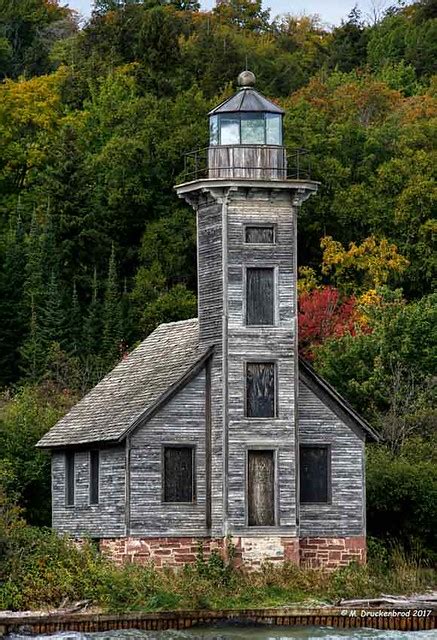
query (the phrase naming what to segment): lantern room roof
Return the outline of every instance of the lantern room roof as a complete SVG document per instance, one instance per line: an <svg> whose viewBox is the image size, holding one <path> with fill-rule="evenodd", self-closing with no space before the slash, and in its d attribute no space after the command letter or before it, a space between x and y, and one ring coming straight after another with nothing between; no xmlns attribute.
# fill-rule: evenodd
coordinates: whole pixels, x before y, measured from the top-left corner
<svg viewBox="0 0 437 640"><path fill-rule="evenodd" d="M247 112L264 112L280 114L284 114L285 112L275 104L267 99L260 93L252 87L242 87L234 95L223 102L209 112L209 116L224 113Z"/></svg>

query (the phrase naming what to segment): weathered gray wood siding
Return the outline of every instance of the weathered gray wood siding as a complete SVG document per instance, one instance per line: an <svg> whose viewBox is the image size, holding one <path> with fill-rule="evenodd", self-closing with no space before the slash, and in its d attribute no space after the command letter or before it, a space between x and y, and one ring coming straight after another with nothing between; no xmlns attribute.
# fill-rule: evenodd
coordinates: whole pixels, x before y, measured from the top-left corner
<svg viewBox="0 0 437 640"><path fill-rule="evenodd" d="M237 145L235 146L211 146L208 150L208 178L245 178L275 180L286 180L287 168L286 150L283 146L250 145Z"/></svg>
<svg viewBox="0 0 437 640"><path fill-rule="evenodd" d="M89 487L90 478L89 451L79 451L75 453L75 504L71 506L65 506L65 453L55 450L52 455L52 525L54 529L79 537L85 536L96 537L107 537L124 535L125 529L125 448L119 447L100 449L100 476L99 503L95 505L89 505L90 492Z"/></svg>
<svg viewBox="0 0 437 640"><path fill-rule="evenodd" d="M130 534L141 536L201 536L207 534L206 524L205 465L205 370L203 370L144 425L135 430L131 439L130 464ZM163 446L172 444L195 445L195 466L196 500L190 504L163 503Z"/></svg>
<svg viewBox="0 0 437 640"><path fill-rule="evenodd" d="M337 537L344 536L361 535L365 533L364 458L365 449L363 440L346 425L305 385L301 384L299 388L299 435L300 443L311 444L329 444L331 449L331 492L332 500L331 504L300 504L300 537L332 536Z"/></svg>
<svg viewBox="0 0 437 640"><path fill-rule="evenodd" d="M276 532L291 536L296 534L295 431L295 404L294 400L295 366L294 332L296 304L294 261L296 216L291 200L291 192L253 188L231 191L227 211L227 307L228 325L226 354L228 374L228 409L227 422L229 454L228 465L228 520L230 532L256 535ZM247 497L247 450L259 448L276 450L276 523L271 528L248 526ZM245 418L245 362L263 360L277 363L277 418ZM275 271L275 325L262 327L246 326L245 293L245 271L246 267L273 267ZM270 224L276 225L275 244L258 245L245 243L245 225Z"/></svg>
<svg viewBox="0 0 437 640"><path fill-rule="evenodd" d="M198 282L199 337L201 345L216 345L211 365L211 467L210 471L211 481L211 534L219 536L224 534L223 509L224 494L223 479L224 461L223 452L224 448L223 435L223 360L222 356L223 334L225 325L224 314L224 300L226 285L223 276L223 202L219 199L207 195L200 197L197 206Z"/></svg>

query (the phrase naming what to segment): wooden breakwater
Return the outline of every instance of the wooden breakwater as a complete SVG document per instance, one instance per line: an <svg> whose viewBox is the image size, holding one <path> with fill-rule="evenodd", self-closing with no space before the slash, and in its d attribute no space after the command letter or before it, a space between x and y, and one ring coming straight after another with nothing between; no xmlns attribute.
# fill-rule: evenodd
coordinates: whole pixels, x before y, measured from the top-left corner
<svg viewBox="0 0 437 640"><path fill-rule="evenodd" d="M365 609L289 607L281 608L237 610L205 611L181 611L146 613L104 614L87 612L83 613L59 614L60 613L31 615L14 614L0 615L0 636L13 633L26 634L53 634L59 632L72 631L85 633L127 629L152 630L187 629L197 626L232 622L237 623L288 626L328 626L342 628L369 627L367 628L413 631L437 628L437 609L391 609L371 608Z"/></svg>

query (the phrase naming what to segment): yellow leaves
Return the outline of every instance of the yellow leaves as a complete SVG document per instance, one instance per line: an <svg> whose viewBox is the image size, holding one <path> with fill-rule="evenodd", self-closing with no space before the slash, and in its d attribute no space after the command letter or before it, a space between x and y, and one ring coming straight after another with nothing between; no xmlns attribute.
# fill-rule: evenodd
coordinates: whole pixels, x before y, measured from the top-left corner
<svg viewBox="0 0 437 640"><path fill-rule="evenodd" d="M320 283L319 278L315 270L308 266L301 266L298 271L299 272L299 276L297 284L298 292L299 295L309 293L314 290L320 288Z"/></svg>
<svg viewBox="0 0 437 640"><path fill-rule="evenodd" d="M357 299L357 304L364 306L375 306L380 304L382 300L381 296L376 289L370 289L365 292Z"/></svg>
<svg viewBox="0 0 437 640"><path fill-rule="evenodd" d="M62 117L62 108L60 91L61 85L66 73L65 68L60 68L57 72L47 76L41 76L26 80L21 79L17 81L7 80L0 86L0 150L3 160L2 177L12 180L17 187L23 186L26 175L30 169L41 165L44 161L50 136L56 130Z"/></svg>
<svg viewBox="0 0 437 640"><path fill-rule="evenodd" d="M62 68L58 72L47 76L41 76L26 80L11 81L7 79L0 87L0 122L5 125L24 127L35 127L46 129L53 128L60 115L61 103L59 89L61 80L65 72Z"/></svg>
<svg viewBox="0 0 437 640"><path fill-rule="evenodd" d="M387 282L392 274L401 274L409 264L408 260L398 253L397 246L384 238L378 240L372 235L359 244L351 242L348 249L344 248L342 244L329 236L322 238L320 247L323 249L322 270L323 275L332 275L338 287L346 289L352 287L356 291L361 289L365 291L374 290Z"/></svg>
<svg viewBox="0 0 437 640"><path fill-rule="evenodd" d="M370 289L366 291L357 298L357 319L363 328L364 327L368 326L370 322L370 310L375 307L379 307L383 301L383 297L378 293L376 289Z"/></svg>

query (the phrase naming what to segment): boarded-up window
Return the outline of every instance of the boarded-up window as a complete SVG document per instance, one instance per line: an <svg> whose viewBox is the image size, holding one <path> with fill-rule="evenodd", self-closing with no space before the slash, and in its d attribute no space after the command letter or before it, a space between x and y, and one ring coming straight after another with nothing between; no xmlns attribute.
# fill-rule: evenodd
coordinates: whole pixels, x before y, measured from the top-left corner
<svg viewBox="0 0 437 640"><path fill-rule="evenodd" d="M263 362L261 363L247 363L246 368L246 413L247 417L276 417L275 378L275 363Z"/></svg>
<svg viewBox="0 0 437 640"><path fill-rule="evenodd" d="M246 325L274 325L274 268L248 268L246 274Z"/></svg>
<svg viewBox="0 0 437 640"><path fill-rule="evenodd" d="M274 239L274 229L273 225L269 226L246 226L245 231L245 243L264 244L273 244L275 240Z"/></svg>
<svg viewBox="0 0 437 640"><path fill-rule="evenodd" d="M194 473L194 447L182 447L170 446L164 448L164 461L163 496L164 502L193 502L195 498Z"/></svg>
<svg viewBox="0 0 437 640"><path fill-rule="evenodd" d="M300 446L300 501L303 503L327 503L329 500L329 475L330 471L329 450L328 446Z"/></svg>
<svg viewBox="0 0 437 640"><path fill-rule="evenodd" d="M275 477L274 464L274 452L267 450L252 450L248 452L248 522L249 526L273 526L275 523L275 510L274 505L275 501L274 486Z"/></svg>
<svg viewBox="0 0 437 640"><path fill-rule="evenodd" d="M90 504L98 504L99 500L99 450L91 450L90 453Z"/></svg>
<svg viewBox="0 0 437 640"><path fill-rule="evenodd" d="M75 457L74 452L66 452L65 457L65 489L66 505L74 505L75 501Z"/></svg>

